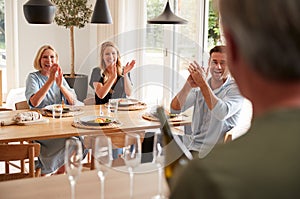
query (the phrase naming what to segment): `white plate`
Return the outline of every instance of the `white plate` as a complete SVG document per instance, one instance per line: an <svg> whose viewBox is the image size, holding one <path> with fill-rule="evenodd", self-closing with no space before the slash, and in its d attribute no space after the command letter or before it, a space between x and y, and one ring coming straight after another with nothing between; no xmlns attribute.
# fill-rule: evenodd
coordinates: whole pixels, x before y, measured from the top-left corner
<svg viewBox="0 0 300 199"><path fill-rule="evenodd" d="M46 118L42 118L38 120L26 121L19 122L16 124L23 125L29 125L43 123L48 123L49 121L50 120Z"/></svg>
<svg viewBox="0 0 300 199"><path fill-rule="evenodd" d="M80 111L80 108L75 106L65 105L64 104L63 113L71 112ZM52 104L54 105L49 105L45 107L46 110L51 111L52 111L54 106L60 105L62 104Z"/></svg>
<svg viewBox="0 0 300 199"><path fill-rule="evenodd" d="M92 126L101 126L109 124L115 121L114 118L113 118L106 116L98 116L94 115L92 116L88 116L82 117L80 118L80 122L85 125ZM96 118L104 118L109 120L111 121L101 123L95 122Z"/></svg>
<svg viewBox="0 0 300 199"><path fill-rule="evenodd" d="M119 104L117 105L122 106L129 106L137 104L139 101L135 99L129 99L123 98L119 100Z"/></svg>

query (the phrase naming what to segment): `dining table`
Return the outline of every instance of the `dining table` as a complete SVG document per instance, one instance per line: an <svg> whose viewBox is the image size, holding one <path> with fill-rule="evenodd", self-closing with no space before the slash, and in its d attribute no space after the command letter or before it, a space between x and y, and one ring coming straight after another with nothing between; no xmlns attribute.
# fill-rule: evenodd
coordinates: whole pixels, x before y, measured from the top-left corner
<svg viewBox="0 0 300 199"><path fill-rule="evenodd" d="M114 138L119 138L124 139L126 133L142 133L160 129L161 125L158 119L150 115L152 107L143 106L138 108L127 109L126 107L122 107L117 111L116 120L106 125L91 126L82 124L82 118L108 117L109 114L107 105L86 105L74 107L77 111L71 114L67 114L61 118L54 118L49 114L45 114L44 110L37 109L29 110L0 111L0 143L40 140L60 138L65 138L75 136L94 137L100 134L104 134ZM0 182L0 198L57 198L71 198L70 184L67 175L56 175L54 176ZM158 193L158 173L156 164L147 162L149 163L142 163L134 170L134 198L151 198ZM122 163L113 164L106 177L105 184L105 198L130 198L129 177L128 170L122 161ZM95 170L89 170L81 173L80 177L76 185L76 198L100 198L100 181ZM9 123L16 115L32 111L37 112L43 116L40 120L31 122ZM172 128L176 128L191 124L192 115L185 113L169 119ZM168 195L169 189L165 179L161 179L162 181L164 194Z"/></svg>
<svg viewBox="0 0 300 199"><path fill-rule="evenodd" d="M119 110L117 114L117 122L115 122L111 125L95 126L82 125L80 122L82 118L85 118L91 116L100 116L100 111L104 116L108 115L108 108L104 105L88 105L84 106L80 106L76 107L78 111L75 114L64 117L58 119L47 116L43 116L42 122L24 123L0 126L0 143L40 140L59 138L65 138L75 136L85 136L103 134L110 136L124 136L125 133L134 132L142 132L149 131L152 129L160 129L160 124L158 120L145 117L150 111L149 107L144 106L144 108L128 110L124 109ZM187 125L191 124L191 120L192 116L184 114L176 118L170 119L170 124L175 127ZM15 111L0 111L0 121L12 119L17 114L28 110L19 110ZM35 111L42 111L40 110L32 110Z"/></svg>
<svg viewBox="0 0 300 199"><path fill-rule="evenodd" d="M11 199L21 198L28 199L36 198L51 199L62 199L71 198L71 190L67 174L45 177L33 178L0 182L0 198ZM157 166L153 163L146 163L142 164L134 170L134 175L133 198L138 198L149 199L158 194L158 180L161 180L162 184L162 192L165 196L169 196L169 188L165 178L158 179ZM105 180L105 185L104 194L106 199L130 198L130 187L128 169L124 166L109 168ZM76 199L97 199L101 198L100 180L95 169L91 171L85 171L80 174L75 187L75 193Z"/></svg>

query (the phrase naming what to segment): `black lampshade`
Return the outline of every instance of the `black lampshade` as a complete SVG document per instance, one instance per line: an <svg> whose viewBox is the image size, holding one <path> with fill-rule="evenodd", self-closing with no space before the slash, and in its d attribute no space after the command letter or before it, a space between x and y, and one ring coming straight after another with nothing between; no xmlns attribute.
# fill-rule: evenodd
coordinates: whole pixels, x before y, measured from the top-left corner
<svg viewBox="0 0 300 199"><path fill-rule="evenodd" d="M91 21L91 23L97 23L110 24L112 23L112 19L108 5L106 0L97 0L95 5L94 10Z"/></svg>
<svg viewBox="0 0 300 199"><path fill-rule="evenodd" d="M56 8L54 4L53 4L48 0L29 0L28 2L23 5L23 9L24 15L28 23L33 24L50 24L53 22L55 14Z"/></svg>
<svg viewBox="0 0 300 199"><path fill-rule="evenodd" d="M148 20L148 24L184 24L188 23L188 21L175 15L172 11L169 4L169 2L168 0L165 8L163 12L163 13L156 17L150 20Z"/></svg>

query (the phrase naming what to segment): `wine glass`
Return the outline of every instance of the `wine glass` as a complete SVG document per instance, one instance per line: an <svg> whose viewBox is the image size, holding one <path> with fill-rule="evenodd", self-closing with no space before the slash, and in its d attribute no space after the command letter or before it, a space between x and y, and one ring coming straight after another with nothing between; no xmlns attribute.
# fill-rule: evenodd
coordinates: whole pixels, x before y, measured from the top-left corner
<svg viewBox="0 0 300 199"><path fill-rule="evenodd" d="M132 133L127 133L125 136L125 142L124 153L123 157L126 165L128 167L130 178L130 198L132 199L133 197L133 191L134 187L133 186L134 174L133 170L141 163L141 144L140 137L138 134Z"/></svg>
<svg viewBox="0 0 300 199"><path fill-rule="evenodd" d="M105 115L104 114L102 110L102 105L100 103L99 108L99 115L101 116Z"/></svg>
<svg viewBox="0 0 300 199"><path fill-rule="evenodd" d="M164 168L163 170L164 164L164 154L163 149L158 137L158 132L156 132L154 136L153 149L153 163L155 163L158 168L158 194L152 197L152 199L167 199L167 198L163 193L163 188L162 183L164 175Z"/></svg>
<svg viewBox="0 0 300 199"><path fill-rule="evenodd" d="M108 106L108 114L111 118L112 116L114 120L117 121L118 117L118 107L119 99L109 99Z"/></svg>
<svg viewBox="0 0 300 199"><path fill-rule="evenodd" d="M110 137L104 136L106 135L100 135L102 136L97 136L95 140L94 153L94 161L97 171L97 173L101 183L101 199L104 199L104 186L105 176L107 172L109 167L111 167L112 161L112 143Z"/></svg>
<svg viewBox="0 0 300 199"><path fill-rule="evenodd" d="M66 172L68 176L69 182L70 180L71 190L71 198L74 199L75 199L75 188L76 182L81 172L82 168L82 164L81 162L83 157L82 152L82 143L77 139L68 139L67 141L66 139L65 152L65 162Z"/></svg>

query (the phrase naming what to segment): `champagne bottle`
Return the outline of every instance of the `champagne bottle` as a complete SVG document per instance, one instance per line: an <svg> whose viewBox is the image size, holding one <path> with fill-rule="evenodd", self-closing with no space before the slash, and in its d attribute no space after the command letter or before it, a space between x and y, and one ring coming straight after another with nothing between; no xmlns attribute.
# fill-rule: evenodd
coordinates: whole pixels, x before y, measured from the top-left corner
<svg viewBox="0 0 300 199"><path fill-rule="evenodd" d="M188 162L188 161L193 159L193 157L189 150L186 147L178 136L179 135L173 135L166 115L163 107L158 107L157 110L157 115L160 121L161 125L162 140L163 146L165 153L165 166L164 168L165 172L165 176L169 185L172 186L172 182L175 174L179 174L181 170Z"/></svg>

